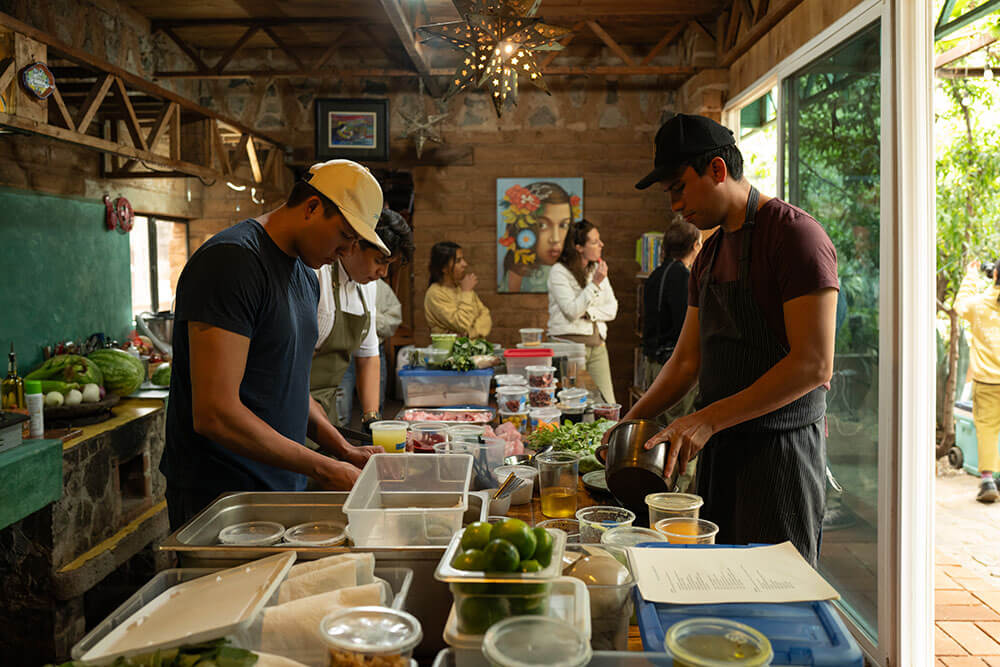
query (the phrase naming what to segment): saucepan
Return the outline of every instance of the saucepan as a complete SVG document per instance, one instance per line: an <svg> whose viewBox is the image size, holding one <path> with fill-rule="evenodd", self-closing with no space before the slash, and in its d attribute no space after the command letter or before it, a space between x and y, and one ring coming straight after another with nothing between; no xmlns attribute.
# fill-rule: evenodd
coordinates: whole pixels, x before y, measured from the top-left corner
<svg viewBox="0 0 1000 667"><path fill-rule="evenodd" d="M596 450L595 455L605 466L605 476L609 490L622 505L641 516L646 516L645 496L651 493L674 491L680 471L677 465L668 479L663 478L670 443L662 442L648 451L642 446L662 428L656 421L642 419L634 419L620 422L609 431L608 440Z"/></svg>

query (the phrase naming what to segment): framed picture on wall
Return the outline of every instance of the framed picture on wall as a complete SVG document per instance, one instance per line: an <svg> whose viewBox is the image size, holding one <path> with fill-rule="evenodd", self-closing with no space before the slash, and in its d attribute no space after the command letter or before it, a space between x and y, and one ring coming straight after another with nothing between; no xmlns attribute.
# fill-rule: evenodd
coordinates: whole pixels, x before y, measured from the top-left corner
<svg viewBox="0 0 1000 667"><path fill-rule="evenodd" d="M557 177L553 178L497 178L497 281L499 293L546 293L549 272L560 256L571 223L581 220L583 211L583 177Z"/></svg>
<svg viewBox="0 0 1000 667"><path fill-rule="evenodd" d="M389 161L388 135L388 100L360 98L347 99L325 98L315 100L316 119L315 156L317 161L341 158L363 161Z"/></svg>

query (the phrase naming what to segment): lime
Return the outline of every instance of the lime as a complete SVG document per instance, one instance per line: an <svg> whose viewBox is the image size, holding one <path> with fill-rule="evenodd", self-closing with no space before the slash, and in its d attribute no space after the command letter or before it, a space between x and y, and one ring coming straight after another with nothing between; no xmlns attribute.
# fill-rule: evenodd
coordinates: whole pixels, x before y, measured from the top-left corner
<svg viewBox="0 0 1000 667"><path fill-rule="evenodd" d="M489 541L491 536L492 525L486 522L475 522L468 525L465 529L461 538L460 545L463 550L472 549L483 549Z"/></svg>
<svg viewBox="0 0 1000 667"><path fill-rule="evenodd" d="M508 616L509 612L507 602L504 598L477 596L464 598L456 608L459 632L478 635L485 633L490 626Z"/></svg>
<svg viewBox="0 0 1000 667"><path fill-rule="evenodd" d="M530 559L528 560L522 560L520 564L520 568L521 572L526 573L533 573L541 571L542 569L541 565L539 564L537 560Z"/></svg>
<svg viewBox="0 0 1000 667"><path fill-rule="evenodd" d="M536 548L537 540L531 528L524 522L518 519L506 519L492 527L491 540L500 539L508 541L516 547L521 559L529 559L533 557Z"/></svg>
<svg viewBox="0 0 1000 667"><path fill-rule="evenodd" d="M484 571L489 569L490 562L485 552L478 549L468 549L456 555L451 563L453 567L460 570L473 571Z"/></svg>
<svg viewBox="0 0 1000 667"><path fill-rule="evenodd" d="M537 543L533 559L537 561L543 568L548 567L551 561L553 545L553 539L551 534L544 527L534 527L532 531Z"/></svg>
<svg viewBox="0 0 1000 667"><path fill-rule="evenodd" d="M509 597L509 604L510 610L513 615L545 615L548 610L548 596L543 593L537 593L528 595Z"/></svg>
<svg viewBox="0 0 1000 667"><path fill-rule="evenodd" d="M501 539L492 539L487 545L484 552L488 560L489 566L488 570L495 572L517 572L520 564L520 558L518 550L513 544L508 541Z"/></svg>

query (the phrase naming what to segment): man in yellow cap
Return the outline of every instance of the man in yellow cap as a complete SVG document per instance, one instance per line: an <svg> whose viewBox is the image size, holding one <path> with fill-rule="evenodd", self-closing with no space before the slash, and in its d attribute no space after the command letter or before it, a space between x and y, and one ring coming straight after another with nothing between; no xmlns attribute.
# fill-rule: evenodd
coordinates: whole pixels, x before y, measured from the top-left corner
<svg viewBox="0 0 1000 667"><path fill-rule="evenodd" d="M363 239L388 255L388 250L374 230L384 205L380 185L365 167L344 159L313 165L306 180L295 183L284 205L257 218L245 220L211 237L191 256L179 279L176 296L173 370L166 419L166 444L160 468L166 477L168 509L172 529L176 529L221 493L237 491L303 491L311 477L322 489L349 490L375 448L351 446L329 422L323 409L309 395L310 366L317 337L318 283L315 270L348 254ZM333 458L304 446L307 435Z"/></svg>

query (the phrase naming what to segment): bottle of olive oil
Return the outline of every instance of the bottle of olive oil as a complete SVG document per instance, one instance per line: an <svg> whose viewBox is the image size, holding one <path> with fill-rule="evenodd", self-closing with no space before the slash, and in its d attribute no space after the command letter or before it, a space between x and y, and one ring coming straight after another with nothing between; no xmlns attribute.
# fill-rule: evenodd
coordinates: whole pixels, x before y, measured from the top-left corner
<svg viewBox="0 0 1000 667"><path fill-rule="evenodd" d="M16 359L13 343L11 343L8 366L8 371L7 375L0 384L0 406L4 409L22 409L26 408L23 379L18 375Z"/></svg>

